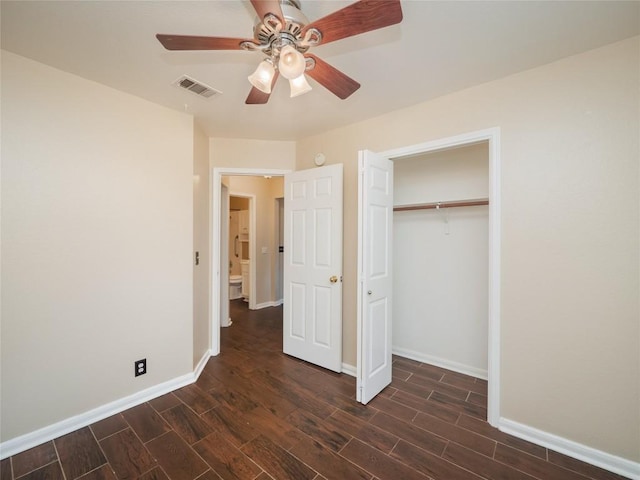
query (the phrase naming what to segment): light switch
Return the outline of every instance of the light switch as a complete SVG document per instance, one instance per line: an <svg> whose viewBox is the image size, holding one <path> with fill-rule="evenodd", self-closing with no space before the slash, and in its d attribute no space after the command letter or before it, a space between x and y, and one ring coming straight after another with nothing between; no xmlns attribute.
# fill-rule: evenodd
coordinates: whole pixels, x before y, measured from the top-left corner
<svg viewBox="0 0 640 480"><path fill-rule="evenodd" d="M267 254L268 252L268 248L264 246L261 249L261 253L263 254Z"/></svg>

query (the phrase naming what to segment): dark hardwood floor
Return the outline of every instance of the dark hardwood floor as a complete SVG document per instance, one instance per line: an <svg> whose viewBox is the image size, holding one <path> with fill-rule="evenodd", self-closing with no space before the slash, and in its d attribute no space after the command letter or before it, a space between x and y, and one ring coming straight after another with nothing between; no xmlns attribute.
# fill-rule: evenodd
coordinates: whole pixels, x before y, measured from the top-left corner
<svg viewBox="0 0 640 480"><path fill-rule="evenodd" d="M393 383L367 406L355 402L355 378L330 372L282 354L282 308L249 311L240 300L232 304L233 326L222 330L222 353L209 361L198 382L2 461L0 480L78 479L89 480L163 480L268 479L409 480L414 479L579 480L590 479L607 480L624 478L497 431L486 423L486 382L457 373L398 357L394 358Z"/></svg>

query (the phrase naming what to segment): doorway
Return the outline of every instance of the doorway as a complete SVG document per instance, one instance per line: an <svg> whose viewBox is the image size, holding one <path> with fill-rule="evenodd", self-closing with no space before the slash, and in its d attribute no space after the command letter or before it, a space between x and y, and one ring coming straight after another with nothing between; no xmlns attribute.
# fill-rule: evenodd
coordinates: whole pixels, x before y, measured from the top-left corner
<svg viewBox="0 0 640 480"><path fill-rule="evenodd" d="M256 270L255 259L255 195L247 193L240 193L229 190L229 210L228 214L229 222L229 245L227 258L221 258L221 262L229 265L229 283L230 287L229 300L241 299L248 304L249 309L255 309L255 281L256 275L251 275L251 272ZM235 280L240 277L240 284Z"/></svg>
<svg viewBox="0 0 640 480"><path fill-rule="evenodd" d="M499 404L500 362L500 183L500 131L498 127L379 153L376 157L391 160L399 160L413 156L446 149L471 145L482 142L488 142L489 158L489 190L488 265L488 365L487 369L488 385L488 411L487 420L492 426L497 426L500 412ZM368 306L368 280L362 269L358 268L358 355L358 384L357 397L361 400L362 391L367 385L367 362L372 356L373 348L370 339L377 338L377 345L386 345L385 362L384 368L389 368L388 378L390 379L391 361L391 332L375 332L364 335L363 331L371 332L376 326L369 317ZM362 193L367 190L366 184L359 183L359 238L358 247L359 265L363 264L365 258L378 247L376 239L366 235L369 229L364 225L368 217L367 206ZM367 178L366 169L364 175L359 179ZM364 158L368 152L363 152Z"/></svg>
<svg viewBox="0 0 640 480"><path fill-rule="evenodd" d="M225 242L228 248L228 234L222 226L228 218L221 206L226 202L222 195L226 187L222 180L226 175L236 178L284 176L283 188L277 196L273 190L269 193L271 200L256 200L254 216L270 222L270 227L275 230L275 198L284 197L284 232L283 343L284 353L338 372L342 371L342 220L343 164L334 164L313 169L288 172L269 170L231 169L214 168L212 172L212 289L211 356L220 354L220 321L224 307L228 304L228 284L223 279L228 270L228 263L223 255ZM280 248L273 248L261 240L253 242L252 255L258 254L275 260L275 256L269 255ZM256 308L274 306L276 302L270 301L263 305L257 303Z"/></svg>
<svg viewBox="0 0 640 480"><path fill-rule="evenodd" d="M268 169L221 168L214 168L211 172L212 198L212 229L211 282L212 289L211 302L211 355L218 355L220 351L220 328L225 314L228 310L229 295L228 266L228 260L224 259L225 251L229 245L228 231L223 225L228 219L228 207L224 208L226 201L223 197L223 192L226 188L223 184L223 177L231 176L260 177L270 176L277 177L283 177L290 170ZM251 308L251 291L253 291L254 303L253 308L261 306L256 302L255 287L256 274L255 269L255 262L250 267L249 275L251 286L249 296ZM257 241L251 236L251 225L249 231L249 257L256 259L257 255ZM255 224L255 210L249 222Z"/></svg>

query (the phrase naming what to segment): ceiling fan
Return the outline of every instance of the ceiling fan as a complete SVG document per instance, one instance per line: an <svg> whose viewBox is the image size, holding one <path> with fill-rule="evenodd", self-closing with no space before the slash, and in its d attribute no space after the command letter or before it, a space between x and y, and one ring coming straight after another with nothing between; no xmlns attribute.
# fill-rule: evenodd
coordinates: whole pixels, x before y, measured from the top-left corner
<svg viewBox="0 0 640 480"><path fill-rule="evenodd" d="M253 74L248 77L253 87L246 100L246 104L266 104L279 74L289 80L292 98L312 90L304 75L307 74L341 99L346 99L359 88L360 84L308 51L313 47L399 23L402 19L400 0L361 0L313 22L309 22L300 9L299 0L250 0L257 14L253 39L217 37L161 34L155 36L167 50L244 50L261 52L266 56Z"/></svg>

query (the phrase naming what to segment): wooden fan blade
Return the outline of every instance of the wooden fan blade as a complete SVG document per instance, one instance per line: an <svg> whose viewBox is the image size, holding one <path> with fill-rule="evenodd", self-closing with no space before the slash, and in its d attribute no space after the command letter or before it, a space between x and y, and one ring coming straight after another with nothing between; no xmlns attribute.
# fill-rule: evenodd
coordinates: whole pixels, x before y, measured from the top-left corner
<svg viewBox="0 0 640 480"><path fill-rule="evenodd" d="M284 23L283 16L279 0L250 0L260 20L263 20L266 15L270 13L276 16L280 21Z"/></svg>
<svg viewBox="0 0 640 480"><path fill-rule="evenodd" d="M266 104L270 98L270 94L265 93L255 87L253 87L250 92L245 102L245 103L250 105L259 104Z"/></svg>
<svg viewBox="0 0 640 480"><path fill-rule="evenodd" d="M332 66L312 54L305 54L305 56L314 59L315 63L314 68L304 72L341 99L345 99L360 88L360 84Z"/></svg>
<svg viewBox="0 0 640 480"><path fill-rule="evenodd" d="M270 94L265 93L255 87L253 87L250 92L245 102L247 104L266 104L270 98ZM277 71L272 80L271 88L272 92L279 75Z"/></svg>
<svg viewBox="0 0 640 480"><path fill-rule="evenodd" d="M234 38L195 36L179 35L157 34L156 37L167 50L242 50L241 44L246 41L254 43L253 40L240 39Z"/></svg>
<svg viewBox="0 0 640 480"><path fill-rule="evenodd" d="M320 44L324 44L399 23L403 18L400 0L361 0L311 23L303 28L302 35L311 28L321 31L322 37Z"/></svg>

